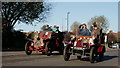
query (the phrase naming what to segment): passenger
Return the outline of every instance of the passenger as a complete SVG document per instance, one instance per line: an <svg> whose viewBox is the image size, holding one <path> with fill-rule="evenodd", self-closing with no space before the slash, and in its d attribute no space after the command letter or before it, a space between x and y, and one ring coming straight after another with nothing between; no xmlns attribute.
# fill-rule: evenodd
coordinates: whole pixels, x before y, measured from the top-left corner
<svg viewBox="0 0 120 68"><path fill-rule="evenodd" d="M92 33L92 34L95 38L99 38L101 30L100 32L100 30L97 25L94 25L94 29Z"/></svg>
<svg viewBox="0 0 120 68"><path fill-rule="evenodd" d="M30 41L33 41L35 43L34 46L40 46L40 42L38 40L38 31L34 32L31 32L28 36L29 39L33 39Z"/></svg>
<svg viewBox="0 0 120 68"><path fill-rule="evenodd" d="M50 31L52 31L52 26L51 26L47 29Z"/></svg>
<svg viewBox="0 0 120 68"><path fill-rule="evenodd" d="M79 30L82 26L81 24L79 27Z"/></svg>
<svg viewBox="0 0 120 68"><path fill-rule="evenodd" d="M93 32L94 28L93 24L91 27L90 25L90 31Z"/></svg>
<svg viewBox="0 0 120 68"><path fill-rule="evenodd" d="M35 33L33 32L31 32L28 36L27 38L29 38L33 40L34 40Z"/></svg>
<svg viewBox="0 0 120 68"><path fill-rule="evenodd" d="M78 34L80 34L81 30L82 32L83 27L81 24L79 27Z"/></svg>
<svg viewBox="0 0 120 68"><path fill-rule="evenodd" d="M48 31L49 25L46 25L44 30L43 28L43 31Z"/></svg>
<svg viewBox="0 0 120 68"><path fill-rule="evenodd" d="M55 25L52 30L54 33L57 29L57 26Z"/></svg>
<svg viewBox="0 0 120 68"><path fill-rule="evenodd" d="M57 26L56 29L59 30L59 26Z"/></svg>
<svg viewBox="0 0 120 68"><path fill-rule="evenodd" d="M91 36L91 34L89 30L87 28L86 24L81 24L83 25L79 25L81 26L78 32L78 35L85 36Z"/></svg>

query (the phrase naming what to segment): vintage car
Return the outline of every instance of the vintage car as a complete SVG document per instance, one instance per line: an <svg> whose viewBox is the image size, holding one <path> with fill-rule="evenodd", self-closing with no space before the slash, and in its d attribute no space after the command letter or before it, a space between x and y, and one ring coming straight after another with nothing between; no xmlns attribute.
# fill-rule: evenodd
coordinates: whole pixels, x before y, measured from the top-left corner
<svg viewBox="0 0 120 68"><path fill-rule="evenodd" d="M99 42L98 39L94 39L94 41L92 36L75 36L73 37L72 37L70 41L66 44L66 46L64 50L64 60L67 61L69 60L71 54L72 55L76 55L78 59L81 59L82 56L88 56L90 60L91 63L94 63L95 60L98 55L99 55L99 60L101 61L104 55L105 50L105 46L104 46L99 43L97 42Z"/></svg>
<svg viewBox="0 0 120 68"><path fill-rule="evenodd" d="M52 33L54 32L50 31L42 31L36 35L39 36L32 39L31 38L27 38L27 42L25 46L25 51L27 55L29 55L33 52L32 51L42 52L42 54L47 54L45 55L50 56L53 50L54 51L59 51L61 55L62 53L63 55L64 45L61 40L58 38L54 40L52 38ZM61 42L59 42L60 40Z"/></svg>

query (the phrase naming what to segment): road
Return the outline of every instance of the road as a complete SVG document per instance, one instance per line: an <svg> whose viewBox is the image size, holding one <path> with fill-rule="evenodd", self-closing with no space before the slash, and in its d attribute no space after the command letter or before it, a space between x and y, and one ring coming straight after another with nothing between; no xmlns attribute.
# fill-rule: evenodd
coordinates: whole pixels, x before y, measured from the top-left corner
<svg viewBox="0 0 120 68"><path fill-rule="evenodd" d="M7 52L9 51L5 52L2 52L2 66L87 66L85 65L90 66L118 66L118 50L116 49L107 49L107 52L105 53L104 60L101 62L90 63L87 57L83 57L82 60L78 60L76 56L74 55L71 56L69 61L64 61L63 56L64 55L57 55L59 54L55 52L54 54L50 56L42 55L40 52L38 53L35 52L28 56L29 55L26 55L24 51L18 51L12 52L14 51Z"/></svg>

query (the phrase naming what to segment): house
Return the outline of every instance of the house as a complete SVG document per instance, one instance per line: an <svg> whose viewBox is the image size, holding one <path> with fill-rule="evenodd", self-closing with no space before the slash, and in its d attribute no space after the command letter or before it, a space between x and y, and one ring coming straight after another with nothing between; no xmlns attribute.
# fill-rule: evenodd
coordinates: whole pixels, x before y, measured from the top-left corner
<svg viewBox="0 0 120 68"><path fill-rule="evenodd" d="M114 33L111 31L107 35L108 36L108 42L112 42L113 41L113 42L118 42L118 40L120 39L120 32L117 33ZM119 42L120 42L120 41Z"/></svg>

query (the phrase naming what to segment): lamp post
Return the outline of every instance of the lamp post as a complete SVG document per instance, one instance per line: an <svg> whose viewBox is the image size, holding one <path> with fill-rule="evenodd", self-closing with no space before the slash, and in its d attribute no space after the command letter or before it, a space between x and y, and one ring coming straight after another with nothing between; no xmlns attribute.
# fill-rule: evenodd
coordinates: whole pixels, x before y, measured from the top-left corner
<svg viewBox="0 0 120 68"><path fill-rule="evenodd" d="M67 31L69 31L69 16L70 12L67 12Z"/></svg>

